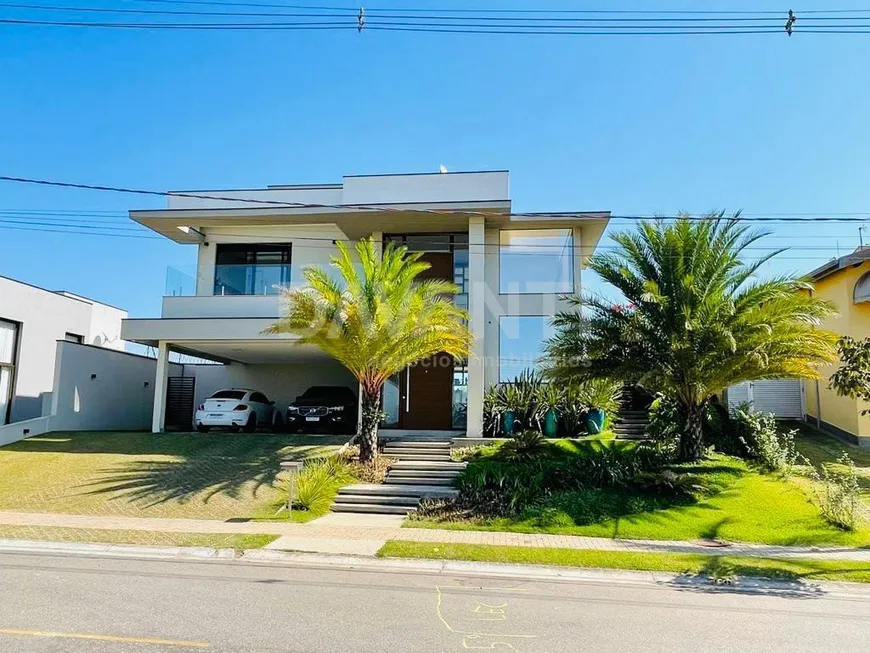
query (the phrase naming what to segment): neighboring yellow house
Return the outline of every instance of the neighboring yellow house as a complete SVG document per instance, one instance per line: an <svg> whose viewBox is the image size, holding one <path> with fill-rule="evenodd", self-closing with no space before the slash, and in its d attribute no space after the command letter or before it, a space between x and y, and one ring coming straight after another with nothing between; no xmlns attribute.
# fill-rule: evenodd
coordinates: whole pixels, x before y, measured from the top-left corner
<svg viewBox="0 0 870 653"><path fill-rule="evenodd" d="M858 339L870 337L870 247L863 247L850 254L830 262L808 274L815 286L814 296L831 301L837 306L839 316L828 321L824 326L840 335L848 335ZM857 444L870 446L870 415L861 415L862 411L870 408L870 403L840 396L828 387L828 379L838 366L832 365L820 370L824 380L804 382L807 419L824 429Z"/></svg>

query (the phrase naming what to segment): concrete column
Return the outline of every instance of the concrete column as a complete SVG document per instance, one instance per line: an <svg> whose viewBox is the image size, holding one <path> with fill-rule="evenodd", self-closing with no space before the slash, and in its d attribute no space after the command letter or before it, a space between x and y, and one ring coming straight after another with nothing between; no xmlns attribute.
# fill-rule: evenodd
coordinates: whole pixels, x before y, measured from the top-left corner
<svg viewBox="0 0 870 653"><path fill-rule="evenodd" d="M582 285L581 280L584 263L584 256L582 238L582 229L579 227L573 227L573 270L574 294L579 295L582 293Z"/></svg>
<svg viewBox="0 0 870 653"><path fill-rule="evenodd" d="M383 252L383 231L373 231L370 236L374 242L375 250L381 255Z"/></svg>
<svg viewBox="0 0 870 653"><path fill-rule="evenodd" d="M165 423L165 413L167 382L169 369L169 344L165 341L159 341L158 354L156 368L152 424L152 433L159 433L164 431Z"/></svg>
<svg viewBox="0 0 870 653"><path fill-rule="evenodd" d="M469 218L469 298L470 328L475 337L468 363L467 437L478 438L483 437L483 404L485 389L484 377L485 363L484 335L485 329L485 297L486 293L485 272L485 225L483 216L474 216Z"/></svg>

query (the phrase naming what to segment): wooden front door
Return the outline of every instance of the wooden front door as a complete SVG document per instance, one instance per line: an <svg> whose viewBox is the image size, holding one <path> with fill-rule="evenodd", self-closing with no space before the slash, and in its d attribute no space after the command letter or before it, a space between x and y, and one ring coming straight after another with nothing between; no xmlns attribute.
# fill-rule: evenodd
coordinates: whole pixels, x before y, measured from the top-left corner
<svg viewBox="0 0 870 653"><path fill-rule="evenodd" d="M452 428L452 410L453 360L450 355L441 353L410 366L402 376L400 415L400 424L402 428L420 430L448 430Z"/></svg>

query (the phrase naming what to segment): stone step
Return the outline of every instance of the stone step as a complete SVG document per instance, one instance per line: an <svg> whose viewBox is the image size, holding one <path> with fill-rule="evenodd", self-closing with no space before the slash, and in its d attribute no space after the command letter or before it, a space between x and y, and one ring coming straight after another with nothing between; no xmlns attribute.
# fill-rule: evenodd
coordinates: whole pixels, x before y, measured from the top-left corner
<svg viewBox="0 0 870 653"><path fill-rule="evenodd" d="M390 445L386 445L383 451L386 454L391 453L414 453L430 455L435 455L450 456L450 448L434 448L418 447L410 445L394 446Z"/></svg>
<svg viewBox="0 0 870 653"><path fill-rule="evenodd" d="M396 479L401 478L457 478L461 473L460 471L422 470L415 470L391 469L388 473L388 478Z"/></svg>
<svg viewBox="0 0 870 653"><path fill-rule="evenodd" d="M385 444L386 447L412 447L424 449L450 449L452 445L452 441L438 441L416 440L388 440Z"/></svg>
<svg viewBox="0 0 870 653"><path fill-rule="evenodd" d="M413 469L437 471L441 471L452 470L461 471L465 469L467 463L459 462L435 461L398 460L390 469Z"/></svg>
<svg viewBox="0 0 870 653"><path fill-rule="evenodd" d="M341 494L335 501L345 504L349 503L406 506L414 508L419 505L420 497L412 496L391 496L387 495L375 496L363 494L358 495L352 494Z"/></svg>
<svg viewBox="0 0 870 653"><path fill-rule="evenodd" d="M392 478L387 475L387 480L383 482L386 485L442 485L453 486L453 478L432 478L428 477L422 478Z"/></svg>
<svg viewBox="0 0 870 653"><path fill-rule="evenodd" d="M344 486L339 490L337 498L350 494L371 496L374 501L377 496L393 496L447 498L455 496L458 492L455 488L439 485L428 484L424 485L416 484L392 483L390 484L355 484Z"/></svg>
<svg viewBox="0 0 870 653"><path fill-rule="evenodd" d="M414 508L403 506L362 503L343 503L336 501L331 508L331 512L346 513L365 513L386 514L405 515L414 510Z"/></svg>
<svg viewBox="0 0 870 653"><path fill-rule="evenodd" d="M385 452L386 456L398 458L401 461L418 461L441 462L451 462L449 455L428 454L422 453L403 453Z"/></svg>

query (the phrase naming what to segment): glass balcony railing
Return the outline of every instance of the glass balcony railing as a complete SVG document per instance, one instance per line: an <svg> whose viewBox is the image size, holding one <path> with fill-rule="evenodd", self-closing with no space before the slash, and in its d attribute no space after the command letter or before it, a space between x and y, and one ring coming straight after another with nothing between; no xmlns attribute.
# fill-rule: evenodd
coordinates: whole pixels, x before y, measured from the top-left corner
<svg viewBox="0 0 870 653"><path fill-rule="evenodd" d="M255 265L237 264L239 265L217 265L197 269L196 265L167 267L164 296L261 296L278 295L283 288L296 287L306 284L303 270L305 266L292 264L277 264ZM336 279L342 279L337 271L330 266L323 266L324 270Z"/></svg>

